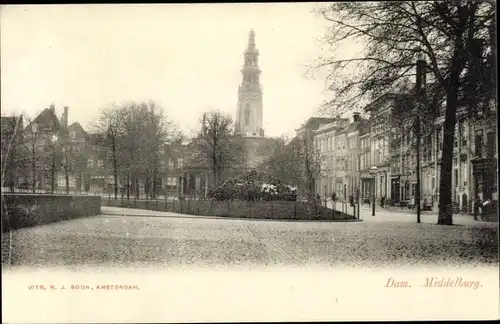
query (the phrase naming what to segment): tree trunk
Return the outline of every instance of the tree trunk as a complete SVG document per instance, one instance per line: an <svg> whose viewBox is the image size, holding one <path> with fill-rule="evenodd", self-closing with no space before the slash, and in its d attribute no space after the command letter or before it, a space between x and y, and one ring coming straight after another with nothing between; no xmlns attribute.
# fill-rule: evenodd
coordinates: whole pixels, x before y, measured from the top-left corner
<svg viewBox="0 0 500 324"><path fill-rule="evenodd" d="M35 147L33 144L32 149L32 166L31 164L32 170L32 192L35 193L36 193L36 156Z"/></svg>
<svg viewBox="0 0 500 324"><path fill-rule="evenodd" d="M66 190L66 194L69 194L69 177L68 162L68 158L66 157L65 174L65 182Z"/></svg>
<svg viewBox="0 0 500 324"><path fill-rule="evenodd" d="M453 158L453 147L455 134L457 106L458 102L459 78L463 68L461 50L456 49L452 59L452 64L449 78L447 82L447 98L445 116L445 121L443 127L443 142L440 181L439 196L439 205L438 224L443 225L453 225L452 214L452 180Z"/></svg>
<svg viewBox="0 0 500 324"><path fill-rule="evenodd" d="M135 176L135 184L136 198L139 199L140 197L139 181L139 180L138 176Z"/></svg>
<svg viewBox="0 0 500 324"><path fill-rule="evenodd" d="M217 187L218 183L218 173L217 168L215 165L213 168L213 184L214 188Z"/></svg>
<svg viewBox="0 0 500 324"><path fill-rule="evenodd" d="M156 170L156 166L153 171L152 182L153 180L152 187L152 198L155 199L156 199L156 175L157 171Z"/></svg>
<svg viewBox="0 0 500 324"><path fill-rule="evenodd" d="M112 146L113 162L113 166L114 186L114 199L117 200L118 192L118 182L117 165L116 146L116 140L114 136L112 138Z"/></svg>
<svg viewBox="0 0 500 324"><path fill-rule="evenodd" d="M127 173L127 200L130 200L130 173L131 172Z"/></svg>

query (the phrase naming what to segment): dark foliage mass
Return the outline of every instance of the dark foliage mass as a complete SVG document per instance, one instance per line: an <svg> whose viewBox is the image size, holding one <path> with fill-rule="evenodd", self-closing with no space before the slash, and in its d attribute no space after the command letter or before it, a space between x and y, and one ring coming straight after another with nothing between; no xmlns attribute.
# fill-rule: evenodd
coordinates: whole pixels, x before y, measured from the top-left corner
<svg viewBox="0 0 500 324"><path fill-rule="evenodd" d="M218 186L210 189L208 196L212 199L220 201L227 200L261 201L262 200L268 201L273 200L278 200L295 201L297 196L296 188L290 186L282 183L278 180L274 179L270 179L261 174L256 171L250 171L235 179L225 181Z"/></svg>

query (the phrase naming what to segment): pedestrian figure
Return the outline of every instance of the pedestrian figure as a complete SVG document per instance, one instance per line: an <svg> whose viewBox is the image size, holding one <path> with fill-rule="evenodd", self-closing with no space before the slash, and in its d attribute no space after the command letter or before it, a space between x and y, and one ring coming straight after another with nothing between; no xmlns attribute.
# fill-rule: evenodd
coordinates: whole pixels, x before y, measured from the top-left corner
<svg viewBox="0 0 500 324"><path fill-rule="evenodd" d="M483 217L490 215L491 211L490 210L491 205L491 201L490 199L486 199L481 205L481 210L480 217L481 215L481 220L483 220Z"/></svg>
<svg viewBox="0 0 500 324"><path fill-rule="evenodd" d="M474 204L474 220L478 221L478 214L480 214L481 210L482 203L480 198L481 197L477 196L475 201Z"/></svg>
<svg viewBox="0 0 500 324"><path fill-rule="evenodd" d="M385 206L385 196L382 196L381 199L381 207L384 208Z"/></svg>
<svg viewBox="0 0 500 324"><path fill-rule="evenodd" d="M355 196L351 195L349 197L350 206L353 207L354 205L354 197Z"/></svg>

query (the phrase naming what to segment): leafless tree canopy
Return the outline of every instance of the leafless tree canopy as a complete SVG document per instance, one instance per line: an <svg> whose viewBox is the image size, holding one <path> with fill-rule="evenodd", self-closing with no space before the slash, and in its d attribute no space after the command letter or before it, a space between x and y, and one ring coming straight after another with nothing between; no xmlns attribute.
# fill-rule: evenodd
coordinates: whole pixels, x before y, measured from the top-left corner
<svg viewBox="0 0 500 324"><path fill-rule="evenodd" d="M233 122L231 116L223 113L217 110L213 110L207 113L204 113L200 122L201 126L196 140L198 148L200 152L200 157L212 171L214 184L217 185L220 179L221 174L224 170L237 163L241 152L241 143L238 137L233 135Z"/></svg>
<svg viewBox="0 0 500 324"><path fill-rule="evenodd" d="M163 149L166 144L181 136L176 125L166 116L164 109L152 101L147 102L127 102L119 105L115 103L103 111L98 122L94 127L98 132L105 135L105 145L110 149L112 162L110 166L114 179L115 198L118 191L118 178L125 179L128 196L132 187L138 195L138 181L142 179L147 185L148 191L154 195L158 192L157 183L159 174L162 170Z"/></svg>
<svg viewBox="0 0 500 324"><path fill-rule="evenodd" d="M331 50L332 55L319 58L313 68L325 69L328 73L327 84L335 97L323 107L328 112L340 114L358 107L358 103L377 98L387 93L400 91L402 86L415 77L415 63L419 54L424 54L429 61L428 93L437 91L443 96L448 83L452 69L452 60L455 52L460 52L461 65L457 74L463 77L463 72L467 67L470 44L475 37L483 40L485 44L491 44L493 40L490 34L491 26L495 26L495 5L490 2L466 2L392 1L390 2L342 2L325 5L318 9L318 13L331 24L325 36L325 42ZM339 57L340 51L347 42L359 42L364 45L365 51L352 58ZM488 51L487 45L483 50Z"/></svg>
<svg viewBox="0 0 500 324"><path fill-rule="evenodd" d="M313 179L318 176L321 171L321 157L310 142L310 136L306 133L297 136L290 140L284 136L273 143L274 147L270 152L274 152L262 163L262 168L268 178L275 179L289 185L297 186L300 192L306 196L309 201L314 201L314 194Z"/></svg>

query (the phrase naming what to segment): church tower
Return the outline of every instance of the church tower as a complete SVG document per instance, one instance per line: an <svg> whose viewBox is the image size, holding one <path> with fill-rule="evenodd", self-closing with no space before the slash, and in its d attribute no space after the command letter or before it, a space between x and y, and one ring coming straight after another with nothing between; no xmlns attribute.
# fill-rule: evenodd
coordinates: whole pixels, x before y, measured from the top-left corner
<svg viewBox="0 0 500 324"><path fill-rule="evenodd" d="M261 72L258 65L259 52L255 43L255 33L252 29L249 34L248 44L244 54L244 64L241 70L242 76L242 82L238 88L238 104L236 114L235 133L244 137L264 137L264 132L262 125L263 115L262 92L262 88L260 84L259 79Z"/></svg>

